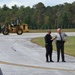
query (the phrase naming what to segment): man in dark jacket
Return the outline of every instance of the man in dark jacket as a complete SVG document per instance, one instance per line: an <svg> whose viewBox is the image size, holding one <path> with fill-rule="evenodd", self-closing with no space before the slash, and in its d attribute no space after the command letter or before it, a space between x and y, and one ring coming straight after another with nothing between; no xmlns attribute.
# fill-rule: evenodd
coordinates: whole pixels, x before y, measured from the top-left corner
<svg viewBox="0 0 75 75"><path fill-rule="evenodd" d="M49 29L48 32L45 36L45 42L46 54L46 62L49 62L48 57L50 57L50 62L54 62L52 59L52 50L53 50L52 46L52 42L53 40L51 34L50 36L51 32Z"/></svg>

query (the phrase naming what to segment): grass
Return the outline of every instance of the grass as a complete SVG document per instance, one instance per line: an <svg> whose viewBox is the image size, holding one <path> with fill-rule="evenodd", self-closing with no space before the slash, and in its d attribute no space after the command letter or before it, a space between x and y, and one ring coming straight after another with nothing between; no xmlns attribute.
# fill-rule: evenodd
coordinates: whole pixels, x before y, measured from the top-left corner
<svg viewBox="0 0 75 75"><path fill-rule="evenodd" d="M37 32L42 33L47 32L47 28L46 30L42 29L38 29L34 30L29 30L30 33L39 33ZM75 32L75 29L62 29L63 32ZM58 30L56 29L51 29L52 32L56 32Z"/></svg>
<svg viewBox="0 0 75 75"><path fill-rule="evenodd" d="M70 55L75 57L75 37L73 36L69 37L68 38L68 39L65 44L64 47L65 45L65 49L64 49L66 54ZM45 46L44 37L40 37L38 38L34 38L31 40L32 42L37 44L43 47ZM53 43L53 50L56 50L56 46L54 42Z"/></svg>

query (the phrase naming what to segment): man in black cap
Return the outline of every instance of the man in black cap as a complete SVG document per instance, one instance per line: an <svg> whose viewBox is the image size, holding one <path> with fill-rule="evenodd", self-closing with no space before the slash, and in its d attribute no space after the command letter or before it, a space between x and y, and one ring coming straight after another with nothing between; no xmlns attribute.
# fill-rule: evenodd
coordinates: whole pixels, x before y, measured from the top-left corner
<svg viewBox="0 0 75 75"><path fill-rule="evenodd" d="M51 34L51 30L48 30L48 32L45 36L45 42L46 54L46 62L49 62L48 56L49 58L50 56L50 62L55 62L52 60L52 50L53 50L52 46L52 42L53 40L51 35L49 34Z"/></svg>

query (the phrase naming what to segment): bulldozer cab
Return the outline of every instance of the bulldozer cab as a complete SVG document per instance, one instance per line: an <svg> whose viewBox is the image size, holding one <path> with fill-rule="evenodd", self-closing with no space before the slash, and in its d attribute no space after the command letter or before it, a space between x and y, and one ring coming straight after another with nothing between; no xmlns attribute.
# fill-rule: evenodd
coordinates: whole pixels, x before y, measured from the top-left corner
<svg viewBox="0 0 75 75"><path fill-rule="evenodd" d="M15 26L23 24L22 23L22 21L20 20L12 20L11 22L11 26Z"/></svg>

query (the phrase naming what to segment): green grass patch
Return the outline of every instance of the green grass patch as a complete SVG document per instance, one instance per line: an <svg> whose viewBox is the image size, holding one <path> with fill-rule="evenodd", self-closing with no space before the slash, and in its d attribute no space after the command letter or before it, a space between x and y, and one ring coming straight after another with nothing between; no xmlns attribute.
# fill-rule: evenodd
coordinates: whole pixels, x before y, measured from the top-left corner
<svg viewBox="0 0 75 75"><path fill-rule="evenodd" d="M33 29L35 30L29 30L30 33L42 33L47 32L47 29L35 29L37 30ZM75 32L75 29L62 29L63 32ZM51 29L52 32L57 32L57 29Z"/></svg>
<svg viewBox="0 0 75 75"><path fill-rule="evenodd" d="M31 41L32 42L37 44L43 47L44 47L45 43L44 41L44 37L40 37L36 38L32 38Z"/></svg>
<svg viewBox="0 0 75 75"><path fill-rule="evenodd" d="M67 54L75 57L75 37L73 36L69 37L68 38L68 39L65 43L64 48L65 46L65 53ZM31 40L32 42L37 44L43 47L45 46L45 44L44 37L40 37L38 38L34 38ZM53 50L56 50L56 45L53 41Z"/></svg>

